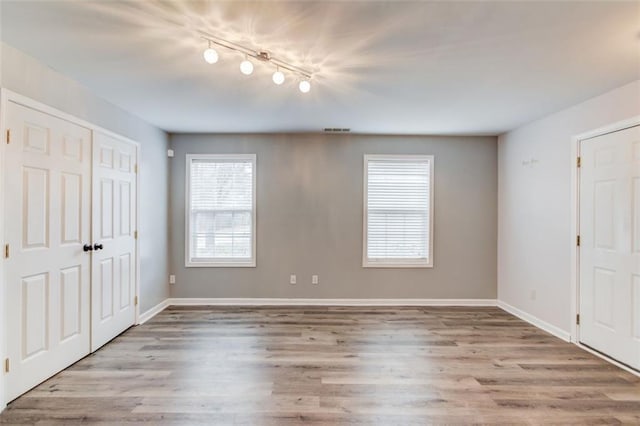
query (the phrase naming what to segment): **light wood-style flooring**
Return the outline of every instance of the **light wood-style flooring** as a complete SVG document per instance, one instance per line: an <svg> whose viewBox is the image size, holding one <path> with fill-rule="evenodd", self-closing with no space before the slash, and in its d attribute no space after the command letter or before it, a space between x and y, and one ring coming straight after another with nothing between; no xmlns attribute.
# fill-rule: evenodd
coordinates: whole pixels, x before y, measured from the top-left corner
<svg viewBox="0 0 640 426"><path fill-rule="evenodd" d="M172 308L165 310L144 325L132 328L99 350L12 402L0 417L0 424L101 424L124 425L145 423L153 425L288 425L311 424L337 425L511 424L640 424L640 379L497 308L423 307L236 307Z"/></svg>

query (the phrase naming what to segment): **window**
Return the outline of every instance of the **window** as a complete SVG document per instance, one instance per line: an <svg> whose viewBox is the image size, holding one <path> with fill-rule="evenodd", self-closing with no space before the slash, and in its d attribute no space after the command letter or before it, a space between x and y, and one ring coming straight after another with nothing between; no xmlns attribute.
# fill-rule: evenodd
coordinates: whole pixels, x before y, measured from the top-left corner
<svg viewBox="0 0 640 426"><path fill-rule="evenodd" d="M433 230L433 156L411 155L404 156L386 155L365 155L364 162L364 239L363 267L432 267Z"/></svg>
<svg viewBox="0 0 640 426"><path fill-rule="evenodd" d="M256 155L187 155L186 180L187 198L186 225L186 267L206 266L229 266L248 267L255 266L255 195Z"/></svg>

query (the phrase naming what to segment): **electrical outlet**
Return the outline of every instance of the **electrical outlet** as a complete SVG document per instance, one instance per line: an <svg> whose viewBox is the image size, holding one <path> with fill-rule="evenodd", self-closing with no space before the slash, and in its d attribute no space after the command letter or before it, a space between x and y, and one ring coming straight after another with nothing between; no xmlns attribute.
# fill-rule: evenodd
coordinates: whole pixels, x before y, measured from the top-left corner
<svg viewBox="0 0 640 426"><path fill-rule="evenodd" d="M532 300L536 300L536 290L534 289L535 290L531 290L530 295L530 299Z"/></svg>
<svg viewBox="0 0 640 426"><path fill-rule="evenodd" d="M174 284L176 283L176 279L175 275L170 275L169 278L169 284Z"/></svg>
<svg viewBox="0 0 640 426"><path fill-rule="evenodd" d="M291 276L290 274L290 284L295 285L297 281L296 279L296 275L292 274Z"/></svg>
<svg viewBox="0 0 640 426"><path fill-rule="evenodd" d="M318 275L312 275L312 284L317 284L315 285L319 284L319 279Z"/></svg>

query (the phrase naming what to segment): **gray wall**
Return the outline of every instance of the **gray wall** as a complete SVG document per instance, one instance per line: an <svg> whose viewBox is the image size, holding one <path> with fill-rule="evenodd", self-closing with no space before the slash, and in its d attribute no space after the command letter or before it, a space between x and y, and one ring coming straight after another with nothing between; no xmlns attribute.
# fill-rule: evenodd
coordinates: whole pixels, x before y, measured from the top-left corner
<svg viewBox="0 0 640 426"><path fill-rule="evenodd" d="M168 298L168 210L168 160L166 154L169 138L166 133L136 117L96 96L83 86L12 47L0 42L0 86L3 87L137 141L141 144L140 174L140 222L139 227L141 268L140 309L141 313Z"/></svg>
<svg viewBox="0 0 640 426"><path fill-rule="evenodd" d="M495 298L497 291L497 141L495 137L414 137L305 134L301 135L172 135L170 143L176 154L171 163L170 205L171 225L171 269L178 281L171 288L171 297L335 298ZM189 153L257 153L257 268L184 268L185 201L185 156ZM435 158L435 196L434 269L362 269L363 154L433 154ZM297 285L289 285L289 274L298 275ZM320 285L311 285L311 274L319 275Z"/></svg>

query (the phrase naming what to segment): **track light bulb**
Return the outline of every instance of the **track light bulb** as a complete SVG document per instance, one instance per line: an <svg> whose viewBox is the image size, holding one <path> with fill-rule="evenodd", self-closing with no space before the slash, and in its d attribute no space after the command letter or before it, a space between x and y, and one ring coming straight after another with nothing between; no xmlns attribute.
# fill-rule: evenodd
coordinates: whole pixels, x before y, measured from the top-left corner
<svg viewBox="0 0 640 426"><path fill-rule="evenodd" d="M204 51L203 56L205 61L210 64L213 64L217 62L219 58L218 54L216 50L210 47Z"/></svg>
<svg viewBox="0 0 640 426"><path fill-rule="evenodd" d="M243 60L240 65L240 70L243 74L248 75L252 74L254 67L252 63L247 59Z"/></svg>
<svg viewBox="0 0 640 426"><path fill-rule="evenodd" d="M301 80L299 84L299 88L300 92L304 93L308 93L310 91L311 85L309 80Z"/></svg>
<svg viewBox="0 0 640 426"><path fill-rule="evenodd" d="M278 69L273 73L272 78L273 82L277 85L281 85L285 81L285 77L283 73Z"/></svg>

